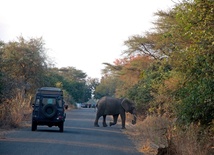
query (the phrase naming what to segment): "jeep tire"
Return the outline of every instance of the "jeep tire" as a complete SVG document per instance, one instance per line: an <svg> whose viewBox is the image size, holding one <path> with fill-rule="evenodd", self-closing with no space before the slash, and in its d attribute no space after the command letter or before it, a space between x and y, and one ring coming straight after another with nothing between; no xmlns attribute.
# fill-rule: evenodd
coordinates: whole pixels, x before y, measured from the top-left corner
<svg viewBox="0 0 214 155"><path fill-rule="evenodd" d="M55 117L55 115L57 111L55 106L51 104L47 104L43 106L42 111L43 115L47 118L52 118L54 115Z"/></svg>
<svg viewBox="0 0 214 155"><path fill-rule="evenodd" d="M64 122L60 122L58 128L59 126L59 131L62 132L64 131Z"/></svg>
<svg viewBox="0 0 214 155"><path fill-rule="evenodd" d="M32 121L32 122L31 130L33 131L37 130L37 126L36 122Z"/></svg>

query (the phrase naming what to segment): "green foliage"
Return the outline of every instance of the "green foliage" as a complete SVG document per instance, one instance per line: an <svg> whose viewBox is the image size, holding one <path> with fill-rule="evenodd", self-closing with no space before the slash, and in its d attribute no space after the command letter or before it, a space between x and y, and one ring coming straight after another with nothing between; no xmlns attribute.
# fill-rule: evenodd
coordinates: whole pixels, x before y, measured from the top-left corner
<svg viewBox="0 0 214 155"><path fill-rule="evenodd" d="M44 53L44 50L42 38L26 40L22 37L19 37L17 41L10 42L3 45L1 49L2 51L2 62L1 72L4 76L3 80L4 86L3 94L4 92L4 97L9 98L13 97L14 96L12 95L17 93L17 91L21 91L23 95L27 95L40 85L41 81L41 78L45 72L46 68L47 70L46 57Z"/></svg>
<svg viewBox="0 0 214 155"><path fill-rule="evenodd" d="M204 125L209 125L214 118L213 111L214 113L213 94L214 96L213 85L214 81L213 77L214 65L213 47L214 33L214 27L213 23L214 19L213 12L214 14L214 3L210 1L195 1L192 3L184 3L181 7L177 8L177 22L180 27L182 26L184 32L178 36L181 39L185 38L188 42L183 49L175 53L174 52L173 62L176 58L180 63L176 63L175 69L184 74L185 74L185 78L183 80L183 87L177 91L178 103L178 118L182 120L184 123L199 122Z"/></svg>
<svg viewBox="0 0 214 155"><path fill-rule="evenodd" d="M84 102L88 101L91 97L92 87L86 83L86 74L80 70L78 70L73 67L61 68L62 69L55 68L51 68L47 57L45 54L44 42L41 38L25 40L23 37L19 37L17 41L14 41L6 43L0 42L0 101L1 105L0 114L0 120L4 122L0 124L1 125L9 125L13 126L19 124L22 120L25 111L30 111L30 105L33 101L33 97L35 94L37 88L42 87L58 87L63 89L64 93L64 98L67 103Z"/></svg>
<svg viewBox="0 0 214 155"><path fill-rule="evenodd" d="M91 90L89 86L87 85L86 80L86 74L80 70L76 69L73 67L69 67L65 68L66 67L58 69L58 75L62 76L63 78L63 80L61 81L63 88L64 89L71 95L74 101L79 102L84 102L88 101L91 97Z"/></svg>
<svg viewBox="0 0 214 155"><path fill-rule="evenodd" d="M3 51L2 53L2 48L4 44L4 43L0 41L0 102L1 104L2 97L3 83L3 75L2 70L3 62L2 64L3 60L2 57Z"/></svg>
<svg viewBox="0 0 214 155"><path fill-rule="evenodd" d="M213 23L214 19L214 5L213 1L188 0L177 4L175 7L168 11L159 11L154 15L158 16L157 21L154 23L155 27L155 31L146 33L145 36L136 35L129 38L125 43L127 50L123 52L127 56L123 59L117 60L114 65L106 64L105 72L109 72L111 76L116 76L120 84L116 85L114 95L125 96L127 96L135 101L136 101L138 107L144 114L147 109L147 113L170 117L175 117L185 124L198 123L208 126L210 125L214 118L213 90L214 70L214 41L214 27ZM145 57L152 58L153 61L146 61L146 59L135 59L138 57ZM104 82L100 82L105 88Z"/></svg>
<svg viewBox="0 0 214 155"><path fill-rule="evenodd" d="M127 93L127 97L134 101L135 101L137 110L142 114L146 115L149 108L149 103L152 101L153 97L151 94L151 86L149 81L145 81L149 79L144 79L146 80L142 80L131 88L129 90Z"/></svg>
<svg viewBox="0 0 214 155"><path fill-rule="evenodd" d="M86 86L87 84L89 91L90 89L91 95L92 98L96 98L96 92L95 91L97 87L100 83L99 84L99 79L97 78L88 78L86 82Z"/></svg>
<svg viewBox="0 0 214 155"><path fill-rule="evenodd" d="M107 75L103 77L102 78L99 85L97 85L97 86L94 93L94 98L99 99L104 96L115 96L117 85L118 87L118 78L112 75Z"/></svg>
<svg viewBox="0 0 214 155"><path fill-rule="evenodd" d="M91 98L91 91L92 91L89 85L88 86L85 79L86 75L85 73L84 73L80 70L78 70L72 67L67 67L69 68L59 68L61 69L55 68L49 68L49 71L46 73L44 82L45 80L44 86L57 87L59 87L66 91L68 93L68 97L69 102L73 103L76 102L84 102L89 101L87 100Z"/></svg>
<svg viewBox="0 0 214 155"><path fill-rule="evenodd" d="M136 102L137 104L138 111L142 113L143 114L153 114L158 113L157 110L161 108L161 110L167 111L164 106L164 104L167 104L165 100L162 97L160 100L160 96L167 95L165 91L163 93L162 89L164 81L168 79L170 77L171 67L167 64L166 64L164 59L162 60L153 62L150 67L143 71L141 78L138 83L133 86L133 87L128 90L127 96Z"/></svg>
<svg viewBox="0 0 214 155"><path fill-rule="evenodd" d="M174 113L174 117L178 117L184 123L190 124L192 122L199 122L208 125L214 119L213 112L213 78L214 62L213 53L214 27L213 23L214 19L213 12L214 3L210 1L195 1L191 2L185 1L178 5L173 9L168 12L159 11L156 15L160 18L155 22L156 28L156 32L147 34L141 41L141 44L147 45L148 49L153 50L154 54L166 57L170 68L174 72L165 72L164 70L152 71L150 75L159 75L161 76L149 77L154 80L151 84L153 97L154 95L154 99L150 104L157 110L161 108L164 112L163 113L169 112ZM164 66L162 62L159 67Z"/></svg>
<svg viewBox="0 0 214 155"><path fill-rule="evenodd" d="M82 71L77 69L73 67L65 67L58 69L59 76L60 75L62 75L66 80L71 81L85 82L85 79L87 75Z"/></svg>
<svg viewBox="0 0 214 155"><path fill-rule="evenodd" d="M86 83L72 82L68 82L70 83L65 83L67 84L62 87L72 96L72 98L77 102L84 102L88 101L89 98L90 100L91 96L90 91L86 85L84 84Z"/></svg>
<svg viewBox="0 0 214 155"><path fill-rule="evenodd" d="M86 74L80 70L75 69L74 67L60 68L50 68L48 62L47 56L45 54L44 42L41 38L25 40L23 37L19 37L17 41L6 43L0 42L0 64L1 68L0 77L0 90L5 100L11 99L16 96L16 93L19 92L25 97L34 95L35 91L38 87L46 86L53 87L59 87L65 90L68 94L68 98L73 102L84 102L88 101L91 97L91 88L86 82Z"/></svg>
<svg viewBox="0 0 214 155"><path fill-rule="evenodd" d="M180 104L177 105L177 110L179 119L184 123L190 124L191 122L203 124L201 125L209 125L212 121L214 117L214 79L206 79L200 80L200 79L196 81L192 81L188 83L177 92L178 98L181 99Z"/></svg>

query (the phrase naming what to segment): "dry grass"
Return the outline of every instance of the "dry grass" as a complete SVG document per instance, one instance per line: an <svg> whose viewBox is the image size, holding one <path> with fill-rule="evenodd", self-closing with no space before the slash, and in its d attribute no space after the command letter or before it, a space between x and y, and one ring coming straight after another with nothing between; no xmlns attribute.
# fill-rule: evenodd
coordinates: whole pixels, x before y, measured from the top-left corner
<svg viewBox="0 0 214 155"><path fill-rule="evenodd" d="M0 105L0 126L4 128L15 128L20 126L22 121L29 117L30 112L31 114L30 102L30 98L23 98L21 94L19 92L14 99L5 101L5 102Z"/></svg>
<svg viewBox="0 0 214 155"><path fill-rule="evenodd" d="M138 118L138 121L136 125L134 126L130 124L127 127L126 134L133 140L137 147L137 149L147 155L156 155L159 147L166 147L168 146L167 141L167 139L165 135L167 127L170 125L170 122L166 120L156 117L148 117L142 121Z"/></svg>
<svg viewBox="0 0 214 155"><path fill-rule="evenodd" d="M192 125L185 130L176 128L173 120L169 120L165 118L161 117L156 117L150 116L142 121L138 121L135 126L128 124L130 119L128 116L127 125L127 130L124 131L134 142L138 150L146 155L156 155L158 152L158 148L167 148L167 155L209 155L214 154L214 145L213 147L214 141L213 134L207 131L202 131L198 126Z"/></svg>
<svg viewBox="0 0 214 155"><path fill-rule="evenodd" d="M185 130L183 129L177 129L176 132L173 133L174 137L173 138L173 142L175 143L178 154L185 155L213 155L214 153L214 135L208 129L204 129L204 130L197 126L192 124L187 128Z"/></svg>

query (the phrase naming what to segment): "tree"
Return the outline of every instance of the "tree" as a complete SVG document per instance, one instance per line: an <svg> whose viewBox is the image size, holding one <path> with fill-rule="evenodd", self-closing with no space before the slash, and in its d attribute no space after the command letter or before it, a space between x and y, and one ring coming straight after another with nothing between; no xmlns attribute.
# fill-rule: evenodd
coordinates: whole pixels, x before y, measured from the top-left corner
<svg viewBox="0 0 214 155"><path fill-rule="evenodd" d="M0 43L0 104L2 101L2 95L3 91L2 93L3 89L3 74L2 69L3 65L2 61L3 62L2 56L3 52L2 49L4 44L1 40Z"/></svg>
<svg viewBox="0 0 214 155"><path fill-rule="evenodd" d="M94 98L95 94L96 87L99 85L99 79L97 78L88 78L86 82L86 84L90 90L92 96L90 97Z"/></svg>
<svg viewBox="0 0 214 155"><path fill-rule="evenodd" d="M85 82L86 81L86 77L87 77L86 73L85 73L81 70L79 70L73 67L64 67L62 68L61 68L58 70L60 75L62 75L69 81Z"/></svg>
<svg viewBox="0 0 214 155"><path fill-rule="evenodd" d="M194 123L209 124L214 119L213 96L214 96L213 92L213 73L214 67L213 50L213 39L214 29L213 20L214 22L213 11L214 3L210 1L204 1L197 0L193 1L184 1L168 12L160 11L157 12L158 20L154 23L156 27L155 32L147 33L144 37L138 36L131 37L128 41L124 42L130 47L125 52L130 55L135 55L139 53L153 56L156 60L157 57L161 62L164 57L172 71L167 72L159 70L159 75L165 75L160 78L163 80L158 80L158 76L152 80L159 81L160 84L151 83L152 88L156 88L156 96L168 96L168 99L161 100L165 102L173 101L174 112L179 119L188 124L194 122ZM168 89L170 81L176 81L173 89ZM160 98L155 97L156 104ZM169 90L167 92L163 90ZM176 86L178 84L181 86ZM164 63L159 64L163 65Z"/></svg>
<svg viewBox="0 0 214 155"><path fill-rule="evenodd" d="M12 89L13 90L17 91L17 90L21 91L23 95L27 95L27 91L32 91L37 87L40 85L42 77L44 73L47 68L46 57L44 51L45 50L43 46L44 44L42 38L26 40L22 37L19 37L17 41L10 42L5 44L4 45L1 49L3 53L2 56L2 72L4 73L5 77L3 81L3 82L8 84L4 88L4 92L6 96L8 95L12 97L10 93Z"/></svg>
<svg viewBox="0 0 214 155"><path fill-rule="evenodd" d="M84 102L89 101L87 100L91 98L91 89L89 85L87 83L85 77L86 79L86 75L83 71L75 69L74 67L65 67L61 68L49 68L49 70L46 74L45 86L59 87L63 89L67 92L68 99L70 103L79 102Z"/></svg>
<svg viewBox="0 0 214 155"><path fill-rule="evenodd" d="M113 75L111 76L116 78L118 79L116 80L121 82L117 82L115 93L116 96L126 96L129 89L135 85L140 80L143 75L144 71L148 68L153 61L153 58L149 56L143 55L139 55L139 54L135 56L127 56L122 59L117 59L115 60L113 65L108 63L104 63L106 66L105 70L104 68L104 73L107 75Z"/></svg>
<svg viewBox="0 0 214 155"><path fill-rule="evenodd" d="M104 96L108 96L117 97L115 93L119 82L117 77L116 77L113 75L106 75L102 77L100 83L96 86L94 94L94 98L99 99L103 97Z"/></svg>
<svg viewBox="0 0 214 155"><path fill-rule="evenodd" d="M174 58L178 59L181 63L180 64L176 63L176 69L183 74L185 74L185 78L183 82L183 87L179 90L177 94L181 102L178 107L178 115L180 119L184 122L188 124L192 122L196 123L200 123L204 125L209 125L214 118L214 81L213 75L214 65L214 58L213 54L214 48L213 44L214 36L214 27L213 23L214 19L213 14L214 3L211 1L204 1L196 0L192 3L184 3L181 7L177 8L177 17L181 20L178 20L178 25L183 28L183 33L178 36L180 40L184 38L188 41L185 48L174 54ZM180 55L184 55L181 58Z"/></svg>
<svg viewBox="0 0 214 155"><path fill-rule="evenodd" d="M125 43L128 48L123 52L128 56L122 60L118 60L114 65L106 63L105 72L117 76L122 85L117 85L115 95L120 89L120 96L128 93L129 97L134 98L143 104L146 101L149 106L148 110L154 111L161 110L160 115L167 113L169 113L169 117L173 116L187 124L194 122L195 123L207 124L211 123L214 117L213 99L214 77L213 79L214 62L213 53L214 27L213 23L214 19L213 12L214 4L212 1L191 0L178 4L172 9L168 11L159 11L155 14L159 17L155 23L154 21L155 28L153 32L147 32L144 36L136 35L129 38ZM140 94L147 94L148 98L144 97Z"/></svg>

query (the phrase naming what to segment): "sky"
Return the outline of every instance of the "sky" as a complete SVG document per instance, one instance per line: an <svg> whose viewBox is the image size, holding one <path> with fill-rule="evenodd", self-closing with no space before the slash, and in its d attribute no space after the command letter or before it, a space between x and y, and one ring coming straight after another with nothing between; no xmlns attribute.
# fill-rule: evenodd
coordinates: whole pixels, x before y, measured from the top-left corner
<svg viewBox="0 0 214 155"><path fill-rule="evenodd" d="M0 0L0 40L5 42L16 41L18 36L22 36L27 40L31 38L37 38L42 37L44 41L47 55L58 68L65 67L74 67L77 69L82 71L92 78L101 78L101 70L105 67L104 62L113 63L115 59L121 58L123 50L125 49L124 42L130 37L134 35L143 35L146 31L150 31L153 26L151 22L155 21L154 13L160 10L169 10L175 3L171 0L88 0L8 0Z"/></svg>

